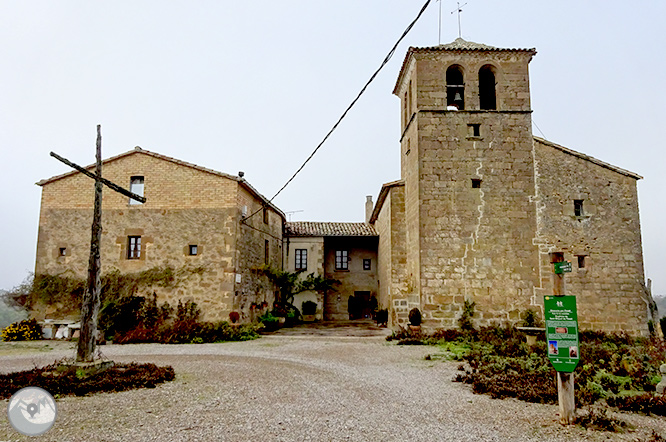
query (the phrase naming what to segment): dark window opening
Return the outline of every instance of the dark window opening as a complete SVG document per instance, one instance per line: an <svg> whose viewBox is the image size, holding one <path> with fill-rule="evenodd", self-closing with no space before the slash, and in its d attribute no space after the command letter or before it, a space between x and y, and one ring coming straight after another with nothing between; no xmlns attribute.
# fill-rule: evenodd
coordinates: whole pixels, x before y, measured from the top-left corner
<svg viewBox="0 0 666 442"><path fill-rule="evenodd" d="M578 268L580 269L585 268L586 260L585 261L586 256L584 255L578 255L577 258L578 264Z"/></svg>
<svg viewBox="0 0 666 442"><path fill-rule="evenodd" d="M403 102L403 124L404 128L406 128L408 121L408 111L407 96L407 92L405 92Z"/></svg>
<svg viewBox="0 0 666 442"><path fill-rule="evenodd" d="M268 212L268 210L266 206L264 206L263 209L263 222L266 224L268 224L269 217Z"/></svg>
<svg viewBox="0 0 666 442"><path fill-rule="evenodd" d="M130 179L130 192L138 195L144 197L144 176L132 176ZM131 205L139 205L143 203L134 199L130 198L129 203Z"/></svg>
<svg viewBox="0 0 666 442"><path fill-rule="evenodd" d="M472 188L480 188L481 186L482 180L480 179L471 179L472 183Z"/></svg>
<svg viewBox="0 0 666 442"><path fill-rule="evenodd" d="M307 249L296 249L295 252L295 270L298 271L307 270Z"/></svg>
<svg viewBox="0 0 666 442"><path fill-rule="evenodd" d="M371 259L363 259L363 270L371 270Z"/></svg>
<svg viewBox="0 0 666 442"><path fill-rule="evenodd" d="M265 264L269 264L270 249L269 242L268 240L265 240L265 260L264 258Z"/></svg>
<svg viewBox="0 0 666 442"><path fill-rule="evenodd" d="M446 75L447 93L447 106L454 106L460 110L464 110L464 82L462 70L460 66L452 66L447 69Z"/></svg>
<svg viewBox="0 0 666 442"><path fill-rule="evenodd" d="M348 251L346 250L337 250L335 253L335 269L338 270L348 270L348 264L349 260Z"/></svg>
<svg viewBox="0 0 666 442"><path fill-rule="evenodd" d="M479 87L480 109L485 110L494 110L497 108L496 97L496 81L494 73L491 66L486 65L481 68L479 72Z"/></svg>
<svg viewBox="0 0 666 442"><path fill-rule="evenodd" d="M127 259L140 259L141 255L141 236L128 236L128 248Z"/></svg>
<svg viewBox="0 0 666 442"><path fill-rule="evenodd" d="M474 124L468 124L468 126L470 130L470 136L475 137L479 137L481 136L480 132L480 128L481 124L477 123L472 123Z"/></svg>
<svg viewBox="0 0 666 442"><path fill-rule="evenodd" d="M67 249L63 247L62 247L60 248L59 249L59 256L66 256L67 254Z"/></svg>
<svg viewBox="0 0 666 442"><path fill-rule="evenodd" d="M583 203L584 200L574 200L574 214L575 216L580 217L584 216Z"/></svg>
<svg viewBox="0 0 666 442"><path fill-rule="evenodd" d="M193 256L198 254L198 246L196 245L189 245L189 255Z"/></svg>

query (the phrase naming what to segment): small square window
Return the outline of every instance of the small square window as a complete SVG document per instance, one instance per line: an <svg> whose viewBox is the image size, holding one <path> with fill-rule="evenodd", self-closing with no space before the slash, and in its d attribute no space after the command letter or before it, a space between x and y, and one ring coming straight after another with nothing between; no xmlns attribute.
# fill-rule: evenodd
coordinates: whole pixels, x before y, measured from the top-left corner
<svg viewBox="0 0 666 442"><path fill-rule="evenodd" d="M363 270L371 270L371 259L363 259Z"/></svg>
<svg viewBox="0 0 666 442"><path fill-rule="evenodd" d="M472 184L472 188L481 188L482 179L471 179Z"/></svg>
<svg viewBox="0 0 666 442"><path fill-rule="evenodd" d="M128 248L127 259L141 259L141 236L128 236Z"/></svg>
<svg viewBox="0 0 666 442"><path fill-rule="evenodd" d="M468 124L469 132L469 136L472 137L480 137L480 128L481 124L476 123L474 124Z"/></svg>
<svg viewBox="0 0 666 442"><path fill-rule="evenodd" d="M196 245L189 245L189 255L193 256L198 255L198 246Z"/></svg>
<svg viewBox="0 0 666 442"><path fill-rule="evenodd" d="M66 256L67 256L67 248L63 247L59 248L59 256L63 257Z"/></svg>
<svg viewBox="0 0 666 442"><path fill-rule="evenodd" d="M577 255L577 258L578 268L581 269L586 267L586 256L584 255Z"/></svg>
<svg viewBox="0 0 666 442"><path fill-rule="evenodd" d="M583 201L585 200L574 200L574 215L578 217L581 217L585 215L583 207Z"/></svg>

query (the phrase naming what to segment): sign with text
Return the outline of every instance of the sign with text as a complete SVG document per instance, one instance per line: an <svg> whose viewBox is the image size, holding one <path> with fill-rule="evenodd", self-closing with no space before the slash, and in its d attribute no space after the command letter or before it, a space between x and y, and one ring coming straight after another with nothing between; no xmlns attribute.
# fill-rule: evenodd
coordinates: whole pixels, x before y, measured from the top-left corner
<svg viewBox="0 0 666 442"><path fill-rule="evenodd" d="M555 262L554 265L554 272L557 274L569 273L572 272L572 265L570 261L563 261L561 262Z"/></svg>
<svg viewBox="0 0 666 442"><path fill-rule="evenodd" d="M579 344L576 300L576 296L544 296L544 306L546 329L546 336L549 359L555 369L560 372L573 372L579 361L580 353Z"/></svg>

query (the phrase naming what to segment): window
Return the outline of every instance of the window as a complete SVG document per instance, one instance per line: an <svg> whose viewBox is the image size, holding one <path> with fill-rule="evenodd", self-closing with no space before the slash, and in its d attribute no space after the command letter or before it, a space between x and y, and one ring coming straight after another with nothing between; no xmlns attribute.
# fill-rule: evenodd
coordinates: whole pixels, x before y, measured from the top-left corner
<svg viewBox="0 0 666 442"><path fill-rule="evenodd" d="M484 65L479 71L479 87L480 109L485 110L494 110L497 108L496 101L496 85L495 74L493 71L493 67L489 65Z"/></svg>
<svg viewBox="0 0 666 442"><path fill-rule="evenodd" d="M585 261L586 256L584 255L577 255L578 267L580 269L585 268L586 260Z"/></svg>
<svg viewBox="0 0 666 442"><path fill-rule="evenodd" d="M269 217L268 212L268 210L266 206L264 206L263 209L263 222L266 224L268 224Z"/></svg>
<svg viewBox="0 0 666 442"><path fill-rule="evenodd" d="M471 179L472 184L472 188L480 188L481 186L482 180L480 179Z"/></svg>
<svg viewBox="0 0 666 442"><path fill-rule="evenodd" d="M130 192L134 193L140 196L144 196L144 176L132 176L130 180ZM129 203L131 205L138 205L142 204L141 202L130 198Z"/></svg>
<svg viewBox="0 0 666 442"><path fill-rule="evenodd" d="M371 270L371 259L363 259L363 270Z"/></svg>
<svg viewBox="0 0 666 442"><path fill-rule="evenodd" d="M335 253L335 269L338 270L348 270L348 265L349 259L347 250L337 250Z"/></svg>
<svg viewBox="0 0 666 442"><path fill-rule="evenodd" d="M585 200L574 200L574 214L576 217L580 217L585 216L583 208L583 201Z"/></svg>
<svg viewBox="0 0 666 442"><path fill-rule="evenodd" d="M265 264L269 264L270 249L269 242L268 240L265 240Z"/></svg>
<svg viewBox="0 0 666 442"><path fill-rule="evenodd" d="M59 256L64 257L62 256L67 256L67 249L65 247L61 247L60 249L59 247Z"/></svg>
<svg viewBox="0 0 666 442"><path fill-rule="evenodd" d="M460 110L464 109L464 82L462 70L460 66L455 65L448 68L446 73L447 95L447 106L454 106Z"/></svg>
<svg viewBox="0 0 666 442"><path fill-rule="evenodd" d="M481 137L480 132L480 128L481 124L477 123L472 123L474 124L468 124L469 132L469 137Z"/></svg>
<svg viewBox="0 0 666 442"><path fill-rule="evenodd" d="M141 236L128 236L128 250L127 259L140 259L141 255Z"/></svg>
<svg viewBox="0 0 666 442"><path fill-rule="evenodd" d="M307 270L307 249L296 249L295 252L295 269L296 271Z"/></svg>
<svg viewBox="0 0 666 442"><path fill-rule="evenodd" d="M196 245L189 245L188 250L189 248L189 255L194 256L198 254L198 246Z"/></svg>

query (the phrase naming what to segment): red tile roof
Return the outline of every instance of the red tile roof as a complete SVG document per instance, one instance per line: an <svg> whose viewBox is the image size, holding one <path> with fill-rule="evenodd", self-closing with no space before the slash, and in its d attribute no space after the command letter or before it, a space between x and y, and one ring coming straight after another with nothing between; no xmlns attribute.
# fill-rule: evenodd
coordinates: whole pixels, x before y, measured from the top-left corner
<svg viewBox="0 0 666 442"><path fill-rule="evenodd" d="M295 237L320 236L324 237L337 236L378 236L377 232L373 226L362 222L287 222L285 228L285 235Z"/></svg>

